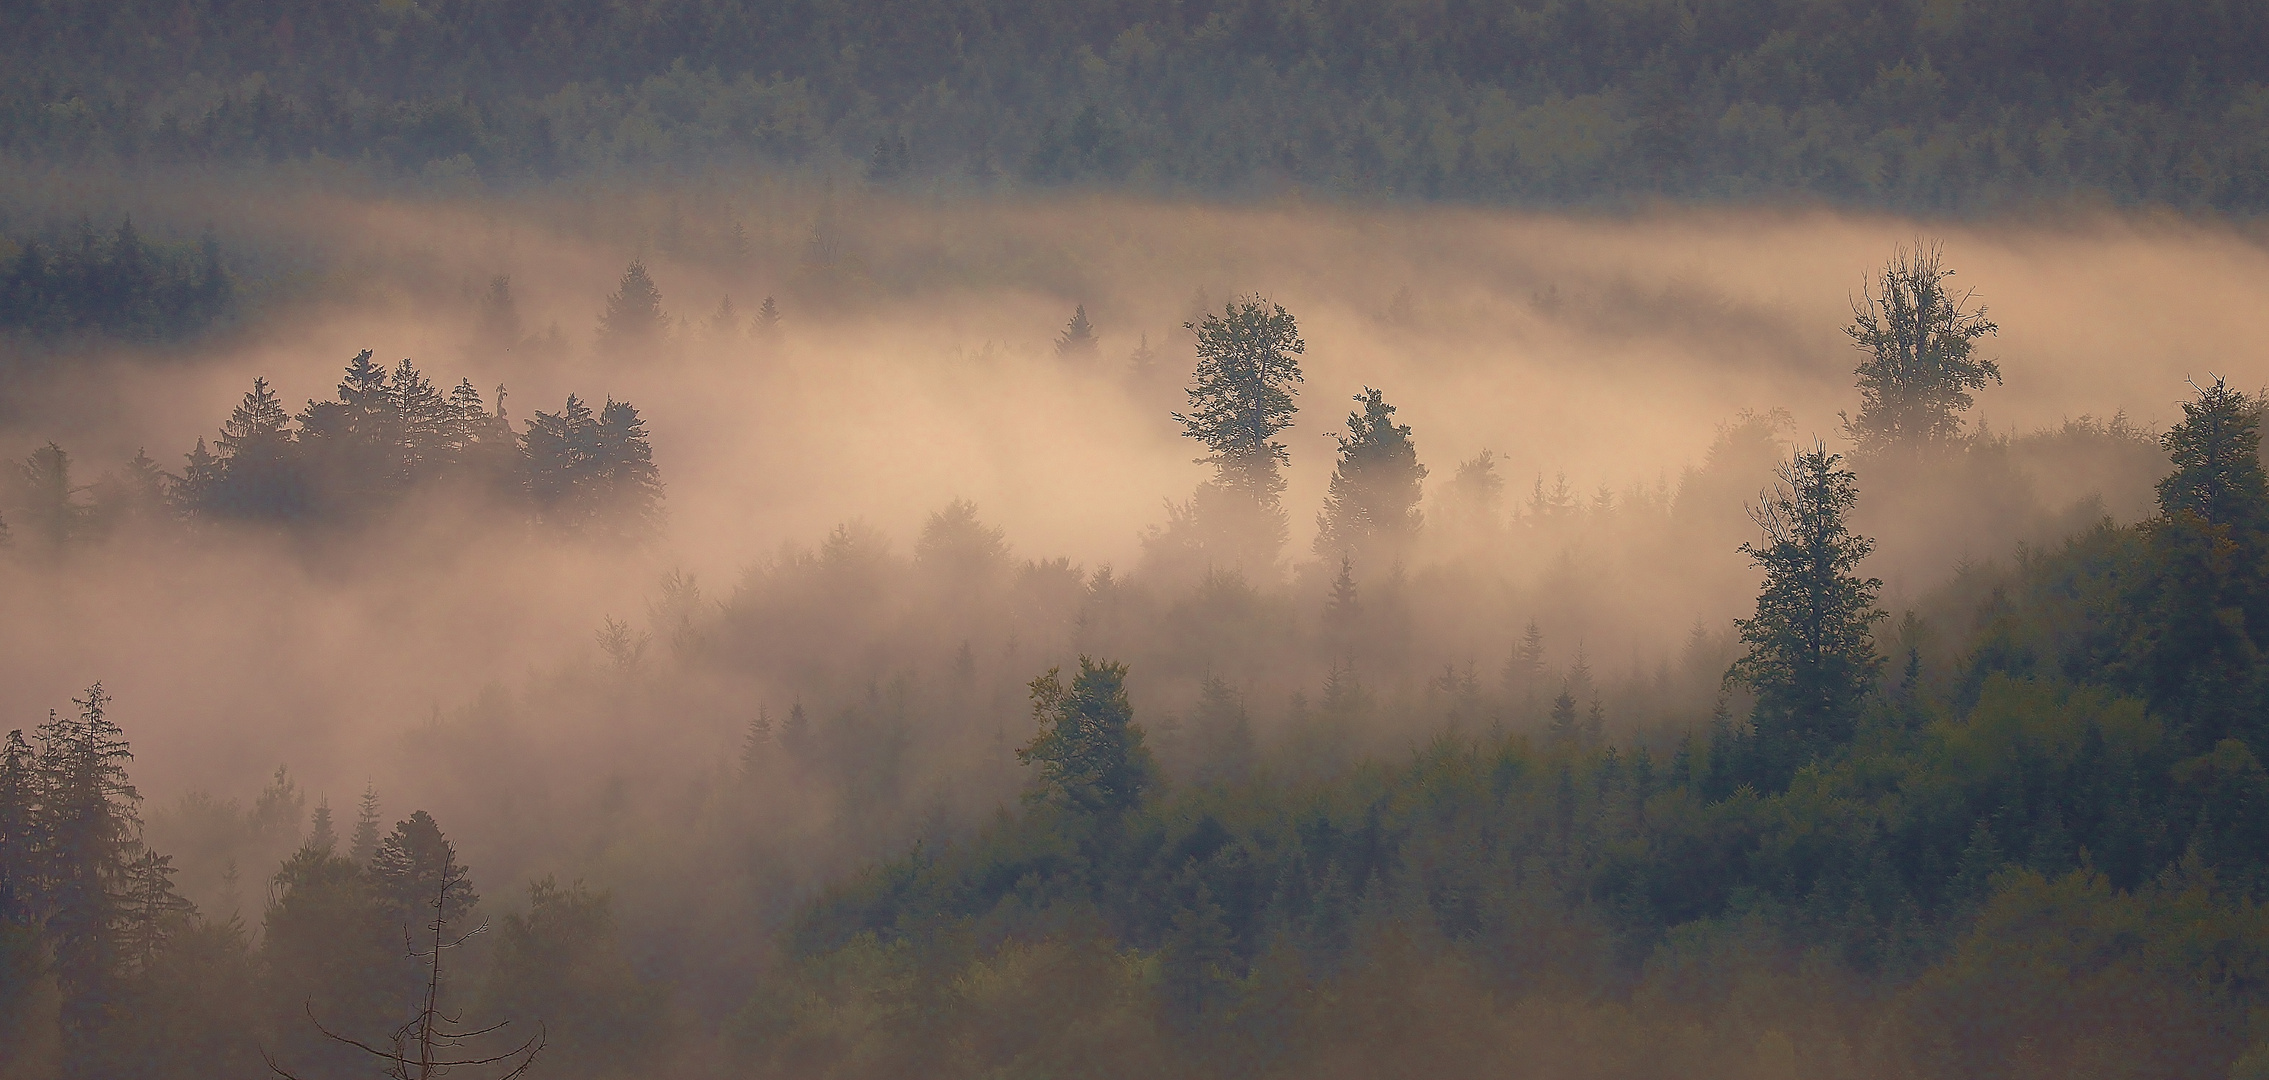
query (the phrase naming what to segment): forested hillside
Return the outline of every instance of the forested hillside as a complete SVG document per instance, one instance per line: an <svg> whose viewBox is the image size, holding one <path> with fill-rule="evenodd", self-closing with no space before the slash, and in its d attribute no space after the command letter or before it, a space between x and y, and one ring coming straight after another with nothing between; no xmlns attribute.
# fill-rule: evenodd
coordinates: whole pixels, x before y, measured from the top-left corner
<svg viewBox="0 0 2269 1080"><path fill-rule="evenodd" d="M146 803L132 778L134 732L170 707L95 685L0 748L0 1077L413 1074L428 1050L534 1076L1663 1076L1991 1077L2255 1077L2268 1073L2269 844L2269 498L2259 396L2201 377L2163 433L2116 418L1996 435L1974 413L2003 383L1998 324L1932 247L1899 250L1853 299L1851 403L1835 444L1796 436L1786 412L1738 414L1678 482L1576 494L1564 477L1510 485L1493 452L1444 461L1399 384L1316 395L1310 366L1331 343L1286 305L1250 293L1207 305L1186 326L1189 378L1163 419L1207 473L1119 569L1018 553L967 499L930 512L907 553L860 520L753 562L722 592L672 571L633 619L606 618L581 651L420 718L351 764L415 785L408 797L362 779L351 815L283 769L245 801L198 790ZM511 573L549 542L616 560L657 535L661 475L636 409L568 404L517 426L468 380L444 395L408 360L388 370L359 353L329 397L290 411L263 380L178 472L138 461L142 502L71 482L61 447L36 448L11 475L0 585L58 581L75 604L101 575L209 570L216 549L283 553L332 586L369 573L390 593L429 590L446 545L500 545L486 572ZM629 367L671 362L653 284L635 263L608 301L595 350ZM1940 530L1991 539L1993 553L1933 569L1927 589L1897 596L1877 578L1882 542ZM1289 480L1303 410L1335 419L1322 499L1301 505ZM1745 563L1739 619L1686 627L1681 590ZM730 363L781 361L778 319L714 330ZM2086 460L2100 486L2075 501L2043 499L2028 469ZM1096 328L1079 305L1040 364L1091 364ZM405 536L387 522L432 514L450 537L367 571ZM2141 521L2105 510L2131 472L2156 478ZM1675 651L1597 636L1623 620L1659 631L1674 618ZM1082 394L1141 393L1083 367ZM523 527L474 531L467 504Z"/></svg>
<svg viewBox="0 0 2269 1080"><path fill-rule="evenodd" d="M1939 2L1554 0L1291 4L1262 1L1014 4L920 0L870 4L440 0L315 6L223 0L39 0L15 6L0 54L0 146L19 160L139 164L325 162L390 182L523 184L565 176L616 176L762 163L944 190L1073 186L1230 195L1305 190L1338 195L1555 205L1619 205L1656 197L1754 202L1800 197L1852 205L1966 211L2066 198L2251 212L2269 202L2262 169L2269 160L2269 7L2258 0Z"/></svg>

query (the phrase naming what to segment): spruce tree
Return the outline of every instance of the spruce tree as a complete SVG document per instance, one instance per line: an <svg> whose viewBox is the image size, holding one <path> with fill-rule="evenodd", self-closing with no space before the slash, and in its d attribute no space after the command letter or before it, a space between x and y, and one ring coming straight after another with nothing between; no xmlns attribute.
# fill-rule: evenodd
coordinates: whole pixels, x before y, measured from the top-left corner
<svg viewBox="0 0 2269 1080"><path fill-rule="evenodd" d="M643 353L661 343L667 333L668 321L663 309L661 295L642 260L633 260L626 269L615 292L610 295L600 321L599 348L604 355L621 357Z"/></svg>
<svg viewBox="0 0 2269 1080"><path fill-rule="evenodd" d="M1272 564L1284 541L1286 526L1280 502L1284 484L1280 469L1290 460L1285 446L1275 440L1297 413L1293 397L1303 377L1297 357L1306 350L1293 317L1281 306L1253 297L1229 302L1221 315L1208 314L1185 326L1195 334L1198 359L1193 385L1186 391L1189 411L1172 413L1186 435L1208 448L1200 462L1213 465L1217 474L1197 500L1199 511L1212 519L1208 530L1227 553L1260 565Z"/></svg>
<svg viewBox="0 0 2269 1080"><path fill-rule="evenodd" d="M1381 392L1367 387L1355 400L1363 407L1349 415L1346 434L1336 436L1340 454L1323 511L1319 515L1315 550L1322 555L1341 554L1398 556L1406 551L1424 522L1418 505L1426 468L1418 462L1409 426L1393 423L1394 407L1385 403Z"/></svg>
<svg viewBox="0 0 2269 1080"><path fill-rule="evenodd" d="M1858 564L1873 550L1873 541L1850 530L1847 518L1858 497L1855 476L1840 466L1840 458L1816 444L1781 467L1779 482L1750 513L1764 536L1740 548L1765 575L1753 616L1736 622L1747 652L1733 663L1727 678L1749 686L1757 696L1753 719L1756 779L1774 787L1783 784L1799 765L1825 754L1850 736L1862 701L1882 665L1869 627L1885 614L1875 606L1882 582L1857 575Z"/></svg>
<svg viewBox="0 0 2269 1080"><path fill-rule="evenodd" d="M399 823L381 843L368 868L380 904L397 920L416 929L427 921L422 915L439 897L444 902L440 912L443 923L455 922L480 901L463 866L456 861L456 851L428 812L421 810Z"/></svg>
<svg viewBox="0 0 2269 1080"><path fill-rule="evenodd" d="M380 840L381 815L378 795L373 784L367 786L360 799L356 822L350 839L350 857L357 866L367 866L376 854Z"/></svg>
<svg viewBox="0 0 2269 1080"><path fill-rule="evenodd" d="M1067 688L1060 679L1060 669L1052 668L1030 684L1034 715L1041 729L1032 742L1017 751L1019 762L1037 767L1038 773L1031 797L1036 801L1097 819L1114 819L1137 806L1154 782L1155 768L1125 690L1126 666L1081 656L1078 673Z"/></svg>
<svg viewBox="0 0 2269 1080"><path fill-rule="evenodd" d="M1055 354L1060 360L1083 361L1092 359L1098 350L1099 345L1084 309L1084 305L1077 305L1075 312L1054 344Z"/></svg>
<svg viewBox="0 0 2269 1080"><path fill-rule="evenodd" d="M773 297L766 296L753 320L752 333L761 342L769 344L777 341L781 331L782 315Z"/></svg>
<svg viewBox="0 0 2269 1080"><path fill-rule="evenodd" d="M511 352L523 338L524 330L508 276L496 275L492 279L479 304L474 337L474 347L477 352L495 355Z"/></svg>
<svg viewBox="0 0 2269 1080"><path fill-rule="evenodd" d="M38 881L38 858L44 847L39 834L37 761L21 729L11 730L0 744L0 933L11 927L28 927L33 918Z"/></svg>
<svg viewBox="0 0 2269 1080"><path fill-rule="evenodd" d="M2146 697L2187 725L2193 744L2203 749L2226 735L2257 732L2263 724L2243 692L2269 638L2269 500L2269 479L2260 460L2260 402L2217 379L2183 404L2184 418L2161 439L2174 467L2157 485L2160 513L2143 526L2154 556L2155 582L2143 633L2148 664L2145 670Z"/></svg>
<svg viewBox="0 0 2269 1080"><path fill-rule="evenodd" d="M124 907L131 863L140 854L138 804L141 797L127 778L125 764L132 756L122 731L108 716L110 697L97 682L67 717L52 713L39 732L39 827L44 852L39 867L51 968L62 997L61 1022L68 1058L86 1060L117 997L122 964L120 932L128 914Z"/></svg>
<svg viewBox="0 0 2269 1080"><path fill-rule="evenodd" d="M305 848L331 852L335 850L338 838L333 821L333 814L326 797L319 802L312 815L308 834L302 845Z"/></svg>
<svg viewBox="0 0 2269 1080"><path fill-rule="evenodd" d="M663 489L644 422L632 404L607 399L592 430L591 486L595 489L594 512L603 517L609 532L619 538L635 540L650 536L661 527Z"/></svg>
<svg viewBox="0 0 2269 1080"><path fill-rule="evenodd" d="M291 418L264 378L257 378L220 430L211 507L224 516L258 520L289 520L303 515L307 497L295 437L288 427Z"/></svg>
<svg viewBox="0 0 2269 1080"><path fill-rule="evenodd" d="M1947 285L1955 271L1944 265L1939 247L1899 249L1853 306L1854 321L1843 331L1866 356L1855 370L1862 401L1859 416L1847 420L1847 429L1862 456L1874 456L1897 447L1912 452L1944 445L1961 434L1961 414L1974 403L1970 392L2001 381L1996 361L1972 356L1977 340L1997 332L1983 307L1969 310L1970 294L1954 295Z"/></svg>
<svg viewBox="0 0 2269 1080"><path fill-rule="evenodd" d="M1255 765L1256 751L1250 720L1241 695L1219 675L1210 673L1201 685L1199 699L1191 718L1191 734L1195 744L1193 779L1200 784L1235 784L1247 779Z"/></svg>

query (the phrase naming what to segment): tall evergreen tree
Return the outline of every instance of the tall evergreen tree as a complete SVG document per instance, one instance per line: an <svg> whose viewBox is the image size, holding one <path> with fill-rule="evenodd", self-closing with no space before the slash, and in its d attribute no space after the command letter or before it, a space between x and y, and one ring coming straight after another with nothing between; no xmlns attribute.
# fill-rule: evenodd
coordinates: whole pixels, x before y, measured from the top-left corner
<svg viewBox="0 0 2269 1080"><path fill-rule="evenodd" d="M1765 575L1753 616L1736 622L1747 652L1733 664L1727 676L1750 687L1758 696L1753 717L1756 778L1770 785L1783 784L1796 768L1847 738L1882 663L1869 627L1885 614L1875 606L1882 582L1857 575L1858 564L1873 550L1873 541L1850 530L1847 518L1858 497L1855 476L1840 466L1840 457L1817 446L1797 452L1751 514L1764 536L1740 548Z"/></svg>
<svg viewBox="0 0 2269 1080"><path fill-rule="evenodd" d="M610 532L624 539L640 539L652 535L661 525L663 487L655 464L645 423L631 403L608 399L601 409L593 433L593 484L597 489L596 505Z"/></svg>
<svg viewBox="0 0 2269 1080"><path fill-rule="evenodd" d="M1098 351L1099 345L1084 309L1084 305L1077 305L1073 315L1057 338L1054 345L1055 353L1059 359L1077 361L1091 360Z"/></svg>
<svg viewBox="0 0 2269 1080"><path fill-rule="evenodd" d="M2260 458L2260 402L2217 379L2183 404L2184 418L2161 439L2174 467L2157 485L2160 514L2145 525L2157 573L2144 631L2147 642L2146 693L2154 704L2178 716L2192 728L2191 737L2202 748L2227 735L2257 731L2264 725L2245 701L2244 690L2269 638L2269 565L2269 481Z"/></svg>
<svg viewBox="0 0 2269 1080"><path fill-rule="evenodd" d="M1201 493L1198 509L1212 520L1209 529L1228 552L1259 565L1272 564L1285 539L1286 525L1280 502L1284 484L1280 469L1290 461L1286 447L1275 439L1295 416L1294 394L1303 377L1297 357L1306 350L1293 317L1280 306L1255 297L1230 301L1219 316L1207 312L1200 321L1185 324L1195 335L1198 361L1188 399L1189 411L1172 413L1188 437L1203 443L1208 453L1197 460L1215 466L1216 477Z"/></svg>
<svg viewBox="0 0 2269 1080"><path fill-rule="evenodd" d="M1855 371L1862 400L1860 414L1846 423L1861 455L1873 456L1896 447L1914 451L1944 444L1961 433L1961 414L1974 403L1970 392L2001 381L1996 361L1973 357L1976 341L1997 331L1983 307L1969 309L1970 294L1953 295L1946 282L1955 272L1943 264L1941 250L1933 246L1898 250L1853 307L1854 321L1843 331L1866 356Z"/></svg>
<svg viewBox="0 0 2269 1080"><path fill-rule="evenodd" d="M78 490L71 482L71 457L57 444L51 442L33 451L24 462L14 467L8 502L16 512L17 540L55 553L86 536L91 520L90 508L77 499Z"/></svg>
<svg viewBox="0 0 2269 1080"><path fill-rule="evenodd" d="M367 866L376 854L381 837L381 817L378 795L373 784L367 786L359 801L356 824L351 835L349 857L358 866Z"/></svg>
<svg viewBox="0 0 2269 1080"><path fill-rule="evenodd" d="M28 927L33 919L39 876L38 859L44 848L40 835L38 762L21 729L10 731L0 745L0 931L9 926Z"/></svg>
<svg viewBox="0 0 2269 1080"><path fill-rule="evenodd" d="M264 378L258 378L223 425L219 436L216 474L209 506L221 516L257 520L289 520L301 516L306 508L306 491L295 436L288 426L291 418Z"/></svg>
<svg viewBox="0 0 2269 1080"><path fill-rule="evenodd" d="M463 866L456 861L456 851L429 813L421 810L399 823L381 843L368 868L380 904L405 926L420 927L428 920L421 914L429 910L438 896L445 901L440 914L445 923L456 922L479 901Z"/></svg>
<svg viewBox="0 0 2269 1080"><path fill-rule="evenodd" d="M626 269L616 291L610 295L600 321L599 344L601 353L618 357L640 354L659 345L667 334L668 319L664 312L660 293L642 260L633 260Z"/></svg>
<svg viewBox="0 0 2269 1080"><path fill-rule="evenodd" d="M496 275L491 280L479 303L473 344L476 351L493 355L510 352L521 342L524 330L508 276Z"/></svg>
<svg viewBox="0 0 2269 1080"><path fill-rule="evenodd" d="M40 828L45 850L40 869L52 971L62 995L61 1024L69 1060L86 1060L116 1000L123 961L120 934L127 915L124 902L130 887L129 866L140 853L139 794L128 780L125 765L132 755L122 731L108 716L110 698L99 683L90 688L73 715L52 714L39 731Z"/></svg>
<svg viewBox="0 0 2269 1080"><path fill-rule="evenodd" d="M1367 387L1355 400L1363 407L1349 415L1346 434L1336 436L1340 452L1323 511L1319 515L1315 550L1320 554L1399 556L1406 551L1424 522L1419 503L1426 468L1418 462L1409 426L1393 422L1394 407L1385 403L1381 392Z"/></svg>

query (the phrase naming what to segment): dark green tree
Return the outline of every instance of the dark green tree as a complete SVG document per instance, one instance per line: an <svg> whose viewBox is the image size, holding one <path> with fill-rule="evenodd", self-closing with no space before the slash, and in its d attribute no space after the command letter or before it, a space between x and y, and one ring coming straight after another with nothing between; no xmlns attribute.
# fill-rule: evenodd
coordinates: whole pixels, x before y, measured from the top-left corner
<svg viewBox="0 0 2269 1080"><path fill-rule="evenodd" d="M140 853L139 794L127 778L126 763L133 756L119 726L107 716L111 699L99 683L91 686L73 714L51 715L39 732L39 835L45 848L38 868L52 971L62 995L61 1023L67 1061L87 1062L115 1008L126 963L121 935L129 916L130 868Z"/></svg>
<svg viewBox="0 0 2269 1080"><path fill-rule="evenodd" d="M221 428L210 486L201 485L205 500L198 510L229 518L278 521L300 518L307 508L307 492L296 437L289 427L291 418L263 377L257 379ZM201 465L192 454L191 468Z"/></svg>
<svg viewBox="0 0 2269 1080"><path fill-rule="evenodd" d="M2261 722L2247 720L2242 691L2269 635L2269 589L2264 589L2265 557L2269 557L2269 483L2260 458L2260 402L2216 379L2183 404L2184 418L2161 439L2174 467L2157 485L2160 514L2145 525L2158 577L2144 624L2148 695L2154 703L2179 715L2193 727L2192 738L2202 749L2242 725L2251 730Z"/></svg>
<svg viewBox="0 0 2269 1080"><path fill-rule="evenodd" d="M367 866L376 854L381 837L381 818L378 795L373 785L366 785L366 789L360 798L356 822L350 838L349 858L356 866Z"/></svg>
<svg viewBox="0 0 2269 1080"><path fill-rule="evenodd" d="M1418 462L1409 426L1393 422L1394 407L1384 402L1382 392L1368 387L1354 399L1363 407L1348 417L1346 434L1336 436L1340 453L1323 510L1318 516L1317 554L1397 557L1406 551L1424 523L1419 504L1426 468Z"/></svg>
<svg viewBox="0 0 2269 1080"><path fill-rule="evenodd" d="M405 925L423 925L423 914L438 896L446 901L439 913L444 923L455 923L480 901L464 868L457 861L454 847L428 812L421 810L399 823L381 843L369 866L369 873L380 907Z"/></svg>
<svg viewBox="0 0 2269 1080"><path fill-rule="evenodd" d="M1039 769L1031 798L1083 815L1112 820L1137 806L1154 781L1155 768L1125 690L1126 666L1081 656L1079 671L1068 688L1061 682L1060 669L1053 668L1029 684L1035 715L1041 729L1031 743L1017 751L1019 761Z"/></svg>
<svg viewBox="0 0 2269 1080"><path fill-rule="evenodd" d="M1847 518L1858 497L1855 476L1840 466L1840 457L1818 446L1797 452L1750 514L1764 536L1740 548L1765 575L1753 616L1736 622L1746 651L1729 669L1728 679L1750 686L1757 698L1753 720L1758 780L1782 785L1797 766L1825 754L1851 734L1861 704L1882 665L1869 627L1885 614L1875 606L1882 582L1856 574L1861 561L1873 550L1873 541L1850 530Z"/></svg>
<svg viewBox="0 0 2269 1080"><path fill-rule="evenodd" d="M1172 413L1188 437L1201 442L1209 452L1198 461L1215 466L1216 478L1199 494L1198 512L1213 519L1207 527L1225 551L1263 565L1273 562L1284 541L1286 525L1280 502L1284 484L1280 469L1290 461L1286 448L1275 439L1296 415L1294 396L1303 377L1297 358L1306 349L1293 317L1281 306L1255 297L1229 301L1221 315L1209 314L1185 326L1195 334L1198 359L1193 384L1187 391L1189 411Z"/></svg>
<svg viewBox="0 0 2269 1080"><path fill-rule="evenodd" d="M1248 778L1256 765L1257 753L1250 719L1241 694L1218 674L1210 673L1200 686L1199 698L1189 720L1192 746L1191 776L1198 784L1237 784Z"/></svg>
<svg viewBox="0 0 2269 1080"><path fill-rule="evenodd" d="M1898 250L1853 306L1854 322L1843 331L1866 356L1856 370L1862 410L1845 424L1861 455L1874 456L1899 447L1911 452L1944 445L1961 434L1961 414L1973 404L1972 391L2001 380L1996 361L1973 357L1976 341L1997 331L1983 307L1969 310L1970 294L1951 294L1946 281L1954 275L1935 245Z"/></svg>
<svg viewBox="0 0 2269 1080"><path fill-rule="evenodd" d="M540 1024L549 1035L545 1071L572 1076L634 1076L662 1039L667 1001L661 987L640 977L621 946L609 894L589 890L580 882L564 887L548 876L529 885L526 913L507 913L500 921L484 994L486 1015L508 1016L527 1024Z"/></svg>

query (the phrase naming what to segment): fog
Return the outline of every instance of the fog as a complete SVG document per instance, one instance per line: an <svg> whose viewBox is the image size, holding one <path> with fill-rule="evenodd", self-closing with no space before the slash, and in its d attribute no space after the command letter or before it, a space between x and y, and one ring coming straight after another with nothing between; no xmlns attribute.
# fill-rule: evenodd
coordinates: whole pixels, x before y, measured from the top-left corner
<svg viewBox="0 0 2269 1080"><path fill-rule="evenodd" d="M1307 347L1285 499L1293 529L1279 573L1247 568L1273 618L1312 625L1333 570L1310 546L1351 395L1383 389L1428 465L1430 541L1407 560L1406 619L1371 680L1413 702L1427 674L1471 664L1490 681L1527 620L1539 620L1556 671L1583 650L1606 682L1678 662L1696 626L1721 640L1753 596L1743 506L1770 477L1756 460L1704 485L1686 483L1738 416L1787 410L1776 440L1840 444L1857 354L1841 334L1853 300L1896 245L1935 241L2002 329L1983 345L2005 374L1971 414L2012 442L2013 486L1871 507L1889 608L1920 606L1965 561L1990 560L2106 513L2131 522L2150 508L2151 453L2091 457L2022 438L2088 415L2163 430L2194 379L2269 380L2253 338L2269 257L2253 231L2213 221L2090 212L1990 224L1806 211L1668 209L1597 217L1301 203L1189 205L1081 195L1021 201L890 196L802 182L713 180L647 190L590 187L526 196L387 198L278 183L177 190L134 212L158 231L215 230L257 298L236 323L187 346L70 346L21 389L0 433L11 459L53 440L73 454L82 484L144 449L169 470L263 376L291 409L328 395L355 351L414 360L436 383L502 387L515 422L576 395L637 404L668 492L665 533L635 550L528 533L436 494L352 535L223 532L0 564L0 727L30 727L98 679L115 696L154 827L190 791L249 802L279 765L344 817L367 782L380 790L388 819L430 805L496 897L546 871L614 886L665 935L693 935L749 892L779 909L828 875L922 834L954 835L1014 795L1012 748L1029 736L1023 682L1089 648L1133 661L1136 711L1149 724L1183 711L1214 665L1244 688L1267 742L1292 691L1316 697L1328 656L1268 640L1194 657L1169 613L1196 583L1146 571L1142 536L1209 474L1172 419L1193 356L1183 322L1235 295L1262 294L1296 315ZM826 776L781 774L735 892L699 901L642 894L639 880L667 858L639 820L694 818L734 769L748 722L890 698L916 749L875 818ZM1074 620L1083 600L1046 598L1042 582L995 605L951 600L948 583L880 576L928 599L859 607L823 591L798 625L748 625L833 528L863 521L903 563L930 515L958 497L1001 530L1017 561L1069 558L1068 589L1090 588L1101 567L1150 597L1141 630ZM656 355L608 361L593 348L597 315L631 259L645 260L679 329ZM1584 505L1651 506L1676 531L1509 529L1512 510L1561 479ZM1438 496L1463 460L1496 452L1507 504L1489 528L1464 531ZM526 336L508 351L476 346L480 298L506 275ZM704 591L684 623L732 647L674 649L660 582L675 570ZM1356 746L1392 750L1430 736L1433 713L1389 708ZM617 671L593 639L609 616L654 636L636 671ZM1051 343L1080 304L1102 340L1092 362L1059 360ZM1622 720L1631 731L1700 721L1708 689ZM976 688L950 703L933 692L966 642ZM185 853L184 889L211 906L220 869ZM777 341L754 339L748 320L768 296L784 315ZM739 314L729 334L707 325L727 296ZM242 866L249 917L266 868ZM1157 354L1148 376L1129 365L1144 342Z"/></svg>

